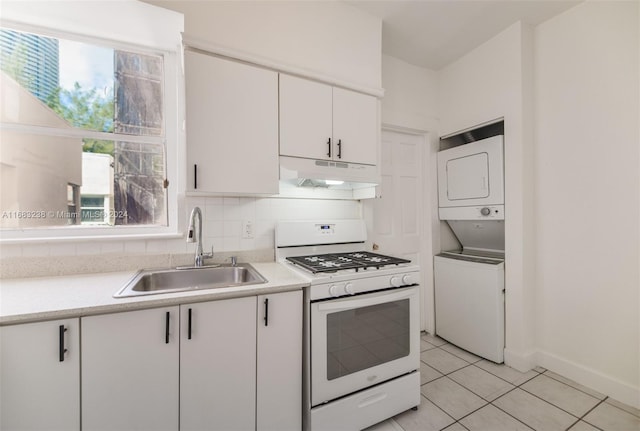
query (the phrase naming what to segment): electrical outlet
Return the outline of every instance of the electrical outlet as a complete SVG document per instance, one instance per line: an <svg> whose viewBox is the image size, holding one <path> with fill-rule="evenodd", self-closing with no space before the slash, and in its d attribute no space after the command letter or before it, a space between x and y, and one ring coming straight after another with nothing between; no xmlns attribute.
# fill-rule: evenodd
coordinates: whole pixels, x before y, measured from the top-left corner
<svg viewBox="0 0 640 431"><path fill-rule="evenodd" d="M242 238L245 239L250 239L254 238L253 227L253 222L250 220L243 220L242 225Z"/></svg>

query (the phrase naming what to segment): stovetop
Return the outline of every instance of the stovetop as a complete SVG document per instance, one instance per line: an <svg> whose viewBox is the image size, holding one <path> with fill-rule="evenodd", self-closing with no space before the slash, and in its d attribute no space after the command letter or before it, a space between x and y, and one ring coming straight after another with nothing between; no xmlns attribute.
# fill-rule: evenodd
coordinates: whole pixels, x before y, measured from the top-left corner
<svg viewBox="0 0 640 431"><path fill-rule="evenodd" d="M356 252L336 253L321 254L302 256L286 257L287 260L315 274L319 273L336 272L340 270L351 269L359 270L376 269L391 265L397 265L410 263L410 260L404 259L363 251Z"/></svg>

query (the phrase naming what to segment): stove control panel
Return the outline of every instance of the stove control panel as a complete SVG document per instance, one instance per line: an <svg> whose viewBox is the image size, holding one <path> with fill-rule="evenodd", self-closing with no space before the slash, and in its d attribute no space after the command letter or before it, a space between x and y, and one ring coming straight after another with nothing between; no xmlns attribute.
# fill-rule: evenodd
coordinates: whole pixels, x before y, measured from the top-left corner
<svg viewBox="0 0 640 431"><path fill-rule="evenodd" d="M324 284L311 285L310 290L310 300L314 300L343 297L381 290L385 289L416 285L419 279L419 274L418 270L408 269L408 270L389 275L383 275L353 279L348 281L333 282Z"/></svg>
<svg viewBox="0 0 640 431"><path fill-rule="evenodd" d="M335 224L316 224L315 227L318 233L324 235L331 235L335 233Z"/></svg>

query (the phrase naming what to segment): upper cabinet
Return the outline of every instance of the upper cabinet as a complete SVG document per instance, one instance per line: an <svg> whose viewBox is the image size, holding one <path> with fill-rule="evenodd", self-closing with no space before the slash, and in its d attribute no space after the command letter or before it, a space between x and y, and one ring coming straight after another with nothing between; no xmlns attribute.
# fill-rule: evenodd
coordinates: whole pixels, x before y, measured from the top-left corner
<svg viewBox="0 0 640 431"><path fill-rule="evenodd" d="M220 194L278 194L279 169L278 164L278 73L268 70L194 51L186 50L185 55L186 106L187 171L187 191Z"/></svg>
<svg viewBox="0 0 640 431"><path fill-rule="evenodd" d="M280 85L279 89L280 101L280 155L374 165L377 163L379 131L378 102L375 97L280 73Z"/></svg>

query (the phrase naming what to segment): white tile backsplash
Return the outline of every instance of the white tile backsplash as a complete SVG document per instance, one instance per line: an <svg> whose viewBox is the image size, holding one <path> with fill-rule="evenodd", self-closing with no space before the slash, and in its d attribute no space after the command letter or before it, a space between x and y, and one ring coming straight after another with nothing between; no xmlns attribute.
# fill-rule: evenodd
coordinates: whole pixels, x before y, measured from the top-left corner
<svg viewBox="0 0 640 431"><path fill-rule="evenodd" d="M274 249L274 233L276 223L280 220L312 220L326 218L337 219L362 218L362 210L360 201L276 198L234 197L186 197L184 204L180 206L184 211L179 218L180 230L185 235L190 213L195 206L201 207L203 215L203 249L210 252L212 245L215 253L258 252L263 256L265 250ZM99 259L104 255L109 257L108 261L117 265L127 261L126 256L160 256L181 255L193 253L195 249L195 244L187 244L185 238L164 239L143 239L88 241L84 240L74 241L0 245L0 261L7 259L5 263L9 268L14 267L14 259L24 257L48 257L52 259L71 258L75 256ZM251 221L253 228L253 238L242 238L242 221ZM9 270L11 276L19 276L20 271ZM101 270L108 267L107 263L101 262ZM90 258L84 266L90 266ZM65 268L73 266L65 264Z"/></svg>
<svg viewBox="0 0 640 431"><path fill-rule="evenodd" d="M125 242L121 241L107 241L100 243L100 254L124 254L124 246Z"/></svg>
<svg viewBox="0 0 640 431"><path fill-rule="evenodd" d="M135 241L129 241L125 243L124 244L124 252L127 254L132 254L145 253L146 251L146 241L142 240L137 240Z"/></svg>

